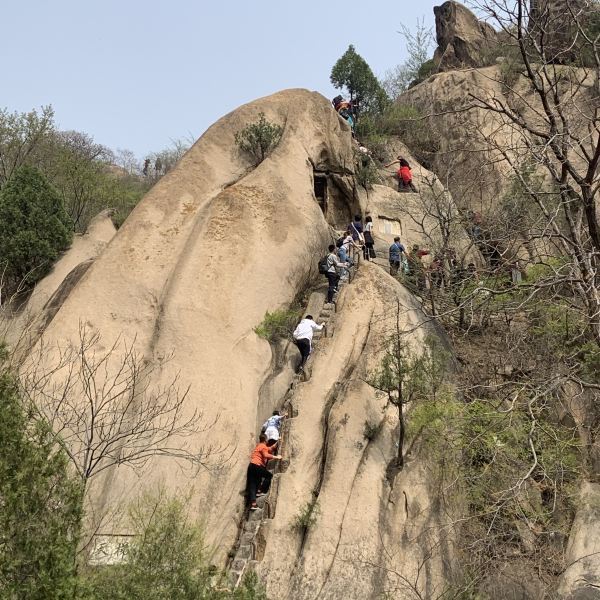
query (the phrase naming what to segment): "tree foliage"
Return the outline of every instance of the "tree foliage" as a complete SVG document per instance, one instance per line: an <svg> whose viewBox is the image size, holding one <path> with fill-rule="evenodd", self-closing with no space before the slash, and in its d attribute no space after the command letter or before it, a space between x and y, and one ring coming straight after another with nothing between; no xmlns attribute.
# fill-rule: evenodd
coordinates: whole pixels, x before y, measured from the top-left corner
<svg viewBox="0 0 600 600"><path fill-rule="evenodd" d="M69 475L67 456L58 445L48 425L42 420L31 420L31 413L22 400L17 384L7 372L0 374L0 496L0 596L9 600L48 600L72 598L75 579L75 555L78 539L82 500L81 485Z"/></svg>
<svg viewBox="0 0 600 600"><path fill-rule="evenodd" d="M406 25L402 24L399 32L405 40L408 57L404 62L386 72L382 85L388 95L395 100L412 85L421 82L431 74L434 66L430 56L431 48L433 44L433 33L431 28L425 26L424 20L418 21L415 30L411 31Z"/></svg>
<svg viewBox="0 0 600 600"><path fill-rule="evenodd" d="M178 498L143 498L131 513L134 525L134 537L128 548L125 563L88 572L84 600L266 600L264 592L254 576L247 577L240 587L233 591L228 589L224 581L209 563L201 528L188 515L185 502Z"/></svg>
<svg viewBox="0 0 600 600"><path fill-rule="evenodd" d="M279 125L268 121L264 113L260 112L258 121L250 124L240 131L236 132L235 137L235 141L239 148L253 159L255 166L258 166L273 150L279 143L283 134L283 128Z"/></svg>
<svg viewBox="0 0 600 600"><path fill-rule="evenodd" d="M356 51L353 45L350 45L347 50L333 66L330 77L331 83L338 89L345 89L353 101L358 100L362 112L379 112L385 108L389 101L386 93L368 64Z"/></svg>
<svg viewBox="0 0 600 600"><path fill-rule="evenodd" d="M35 110L25 113L9 112L5 109L0 111L0 189L20 167L26 164L31 165L37 165L40 158L40 151L44 143L54 131L54 112L51 106L41 107L41 112Z"/></svg>
<svg viewBox="0 0 600 600"><path fill-rule="evenodd" d="M13 286L22 283L29 287L47 274L60 253L68 247L72 238L72 222L63 207L60 197L39 171L32 167L21 166L0 191L0 267Z"/></svg>

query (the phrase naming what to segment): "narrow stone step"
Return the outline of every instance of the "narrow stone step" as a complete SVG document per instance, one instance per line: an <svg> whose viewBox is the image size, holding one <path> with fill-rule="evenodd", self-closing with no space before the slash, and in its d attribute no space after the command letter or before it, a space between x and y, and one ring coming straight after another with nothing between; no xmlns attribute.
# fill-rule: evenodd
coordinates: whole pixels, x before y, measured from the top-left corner
<svg viewBox="0 0 600 600"><path fill-rule="evenodd" d="M250 543L249 545L240 546L236 554L236 559L234 559L234 565L236 560L242 559L247 560L253 558L253 547Z"/></svg>
<svg viewBox="0 0 600 600"><path fill-rule="evenodd" d="M249 518L247 519L251 522L252 521L256 521L260 522L262 518L263 514L263 509L257 509L259 510L250 511Z"/></svg>
<svg viewBox="0 0 600 600"><path fill-rule="evenodd" d="M244 531L240 538L240 544L241 546L245 545L250 544L252 543L255 537L256 532L252 532Z"/></svg>
<svg viewBox="0 0 600 600"><path fill-rule="evenodd" d="M247 559L237 558L232 562L231 571L234 572L239 573L241 577L243 573L247 563Z"/></svg>
<svg viewBox="0 0 600 600"><path fill-rule="evenodd" d="M260 526L260 520L256 520L256 519L253 520L249 518L244 525L244 531L247 532L251 533L254 535L258 530ZM259 511L254 511L250 514L257 514L255 513Z"/></svg>

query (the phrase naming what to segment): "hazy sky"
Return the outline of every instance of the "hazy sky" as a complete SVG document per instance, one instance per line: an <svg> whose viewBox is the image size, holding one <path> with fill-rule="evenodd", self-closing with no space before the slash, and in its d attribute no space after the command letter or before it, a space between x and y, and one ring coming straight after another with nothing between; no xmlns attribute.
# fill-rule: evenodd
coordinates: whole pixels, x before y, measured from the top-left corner
<svg viewBox="0 0 600 600"><path fill-rule="evenodd" d="M442 0L352 0L345 2L306 0L298 3L287 0L220 1L216 0L146 0L3 0L0 52L4 62L0 92L0 107L21 111L52 103L59 128L83 130L108 147L132 149L139 157L169 145L171 139L199 135L218 118L246 101L289 87L306 87L332 97L336 94L328 80L331 67L351 42L378 75L405 59L404 39L396 32L402 22L412 28L422 15L433 26L433 6Z"/></svg>

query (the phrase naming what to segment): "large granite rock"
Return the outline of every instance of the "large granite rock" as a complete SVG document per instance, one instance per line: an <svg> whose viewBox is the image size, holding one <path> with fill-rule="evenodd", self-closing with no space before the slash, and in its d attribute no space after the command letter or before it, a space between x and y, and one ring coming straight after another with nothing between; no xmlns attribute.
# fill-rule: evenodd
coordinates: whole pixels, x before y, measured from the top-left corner
<svg viewBox="0 0 600 600"><path fill-rule="evenodd" d="M480 20L468 9L460 3L453 1L448 1L440 6L433 7L436 21L436 34L438 46L433 59L441 72L465 67L483 66L489 56L489 51L498 44L498 33L488 24Z"/></svg>

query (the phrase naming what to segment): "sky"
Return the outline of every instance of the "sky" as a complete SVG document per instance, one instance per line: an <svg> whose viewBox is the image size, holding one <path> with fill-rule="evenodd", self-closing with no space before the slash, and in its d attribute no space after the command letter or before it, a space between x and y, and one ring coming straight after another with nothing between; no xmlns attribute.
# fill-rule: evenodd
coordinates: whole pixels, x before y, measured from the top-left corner
<svg viewBox="0 0 600 600"><path fill-rule="evenodd" d="M330 69L351 43L379 76L406 58L405 41L398 32L402 23L413 29L420 17L434 27L433 6L442 0L349 0L345 3L310 0L295 3L288 0L209 0L17 0L1 0L3 29L0 39L0 55L5 59L0 87L0 108L21 112L52 104L59 129L84 131L111 149L131 149L139 158L169 146L173 139L198 137L217 119L245 102L286 88L304 87L332 97L338 93L329 82Z"/></svg>

